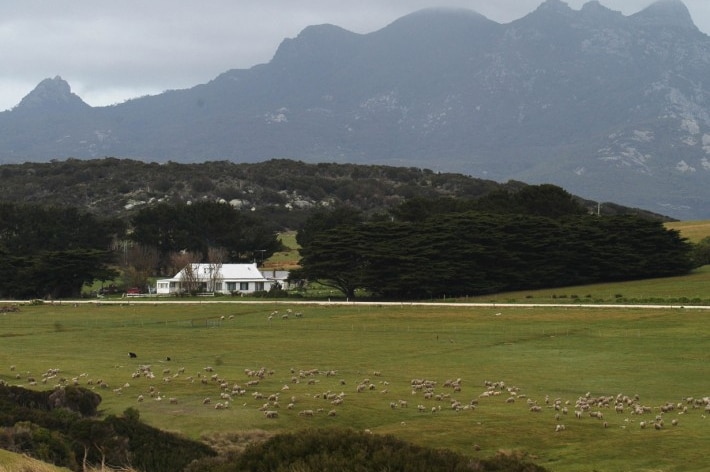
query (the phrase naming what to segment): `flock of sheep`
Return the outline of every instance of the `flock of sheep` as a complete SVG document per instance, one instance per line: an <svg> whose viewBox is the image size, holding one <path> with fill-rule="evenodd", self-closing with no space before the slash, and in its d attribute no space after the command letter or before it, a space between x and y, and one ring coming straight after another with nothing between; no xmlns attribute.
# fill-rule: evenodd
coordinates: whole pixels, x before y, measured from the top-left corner
<svg viewBox="0 0 710 472"><path fill-rule="evenodd" d="M151 365L139 364L122 385L112 388L103 380L83 374L70 378L62 376L60 369L49 368L37 378L29 373L20 374L16 366L9 366L16 380L35 386L39 384L60 388L70 384L103 390L119 395L134 394L138 403L149 400L164 401L172 405L182 403L179 398L168 393L175 381L202 385L201 391L209 393L200 400L186 399L188 403L197 403L218 410L227 410L238 404L242 408L255 408L262 412L265 419L274 420L287 412L306 418L322 415L332 417L338 415L338 409L357 403L360 395L380 395L384 409L408 409L411 400L390 394L390 381L386 380L380 371L374 371L367 376L349 382L333 370L291 368L287 376L279 375L273 370L265 368L245 368L241 380L231 380L217 373L213 367L207 366L192 375L186 374L184 366L174 370L164 367L157 374ZM589 392L571 400L546 396L539 399L530 398L517 387L508 385L503 381L484 381L482 388L465 387L462 378L439 381L417 377L409 382L410 394L419 414L439 415L446 411L462 414L496 402L514 407L521 404L531 414L549 414L551 427L556 432L566 431L571 423L588 418L596 421L605 429L612 425L622 428L634 427L660 430L668 426L678 426L683 415L699 411L703 418L710 413L710 397L684 397L657 405L645 405L637 395L630 396L624 394L596 396ZM340 392L320 389L319 384L326 378L329 385L338 385Z"/></svg>
<svg viewBox="0 0 710 472"><path fill-rule="evenodd" d="M186 373L186 367L168 368L167 357L157 370L150 364L138 364L121 385L111 388L104 380L83 374L67 378L56 368L49 368L37 378L30 373L20 374L15 365L9 368L19 385L36 386L40 384L55 388L73 385L95 388L119 395L134 395L138 403L152 401L225 410L240 408L260 410L266 420L276 420L287 414L307 418L319 415L334 417L342 409L356 403L364 395L378 395L385 410L409 409L409 403L416 404L409 414L464 414L495 403L525 410L531 414L548 415L551 430L562 434L573 422L587 419L596 420L601 427L639 428L660 430L668 426L679 426L682 416L699 411L703 418L710 413L710 397L680 397L674 401L653 405L644 404L638 396L621 394L596 396L589 392L572 399L544 397L536 399L529 397L519 388L502 381L484 381L479 388L459 378L440 381L424 378L412 378L407 389L399 379L395 389L379 370L347 378L330 369L292 369L287 373L265 368L246 368L238 377L218 374L212 366L206 366L191 374ZM269 322L275 319L301 318L304 314L288 310L282 314L276 311L268 315ZM185 392L184 383L199 385L199 394L192 394L190 398L181 399L175 392ZM130 352L129 359L138 361L136 353ZM179 382L184 384L179 388L172 388Z"/></svg>

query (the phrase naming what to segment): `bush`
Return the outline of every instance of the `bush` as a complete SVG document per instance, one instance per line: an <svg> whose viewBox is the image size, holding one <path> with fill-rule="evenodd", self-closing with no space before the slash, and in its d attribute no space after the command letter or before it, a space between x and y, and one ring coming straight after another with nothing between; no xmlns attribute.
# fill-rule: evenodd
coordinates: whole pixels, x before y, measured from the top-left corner
<svg viewBox="0 0 710 472"><path fill-rule="evenodd" d="M285 472L297 470L301 472L364 472L372 470L418 472L495 471L540 472L546 469L525 461L522 457L506 455L478 462L450 451L433 449L413 445L390 436L381 436L347 430L328 429L324 430L311 430L278 435L260 443L251 445L241 454L233 453L217 458L207 458L192 464L184 472L223 472L254 471Z"/></svg>

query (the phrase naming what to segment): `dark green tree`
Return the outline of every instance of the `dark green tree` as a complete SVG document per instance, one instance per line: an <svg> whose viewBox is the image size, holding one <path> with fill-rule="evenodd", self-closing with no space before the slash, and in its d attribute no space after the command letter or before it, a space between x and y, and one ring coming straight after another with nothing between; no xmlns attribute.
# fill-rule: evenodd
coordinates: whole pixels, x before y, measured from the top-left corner
<svg viewBox="0 0 710 472"><path fill-rule="evenodd" d="M83 285L94 280L106 280L118 275L112 268L116 254L111 250L112 242L124 233L124 227L118 220L103 220L71 208L46 208L30 205L0 204L0 267L4 270L0 283L0 295L24 298L35 297L51 297L55 298L79 296Z"/></svg>
<svg viewBox="0 0 710 472"><path fill-rule="evenodd" d="M696 267L700 267L704 265L710 264L710 237L706 237L694 245L693 250L693 262Z"/></svg>
<svg viewBox="0 0 710 472"><path fill-rule="evenodd" d="M686 274L694 265L690 246L677 232L666 229L662 223L631 216L617 217L599 217L587 214L550 217L509 212L494 213L450 212L411 223L378 218L368 222L337 226L302 239L300 276L336 287L350 297L360 287L375 295L388 298L403 299L473 295L504 291L575 285L585 283L627 280Z"/></svg>
<svg viewBox="0 0 710 472"><path fill-rule="evenodd" d="M358 226L339 226L319 233L317 237L312 238L307 245L301 249L300 268L290 273L290 278L294 280L306 280L337 289L350 299L354 298L356 289L364 287L363 279L370 260L368 253L367 242Z"/></svg>
<svg viewBox="0 0 710 472"><path fill-rule="evenodd" d="M131 240L148 247L157 247L164 267L170 254L184 250L200 254L203 260L207 261L211 249L224 249L227 255L227 262L249 262L269 257L281 247L276 235L260 219L239 211L226 204L211 202L200 202L192 204L162 204L139 211L131 220L132 231Z"/></svg>
<svg viewBox="0 0 710 472"><path fill-rule="evenodd" d="M513 191L503 189L494 191L480 198L477 202L477 210L485 212L516 214L541 216L556 219L571 216L585 215L587 211L580 201L560 187L549 184L524 186Z"/></svg>

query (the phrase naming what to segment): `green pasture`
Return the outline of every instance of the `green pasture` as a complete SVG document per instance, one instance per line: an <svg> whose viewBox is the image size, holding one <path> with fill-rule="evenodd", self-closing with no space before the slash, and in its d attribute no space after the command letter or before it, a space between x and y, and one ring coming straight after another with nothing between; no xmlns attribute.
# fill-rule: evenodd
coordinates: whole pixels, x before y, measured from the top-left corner
<svg viewBox="0 0 710 472"><path fill-rule="evenodd" d="M268 259L264 265L264 267L277 269L282 268L289 269L297 266L300 256L298 252L299 246L296 241L297 231L288 231L286 232L279 233L278 238L283 246L283 250L275 253Z"/></svg>
<svg viewBox="0 0 710 472"><path fill-rule="evenodd" d="M462 301L478 302L517 303L604 303L621 304L633 303L680 305L710 305L710 265L706 265L683 276L620 282L603 283L578 286L501 293L468 298Z"/></svg>
<svg viewBox="0 0 710 472"><path fill-rule="evenodd" d="M121 414L128 406L138 409L143 420L155 427L210 441L233 431L253 435L313 427L346 427L393 435L418 444L457 450L473 457L489 457L501 450L521 452L553 471L707 471L706 453L710 450L710 413L685 403L687 397L701 398L710 395L708 379L710 355L710 312L693 309L550 308L387 305L330 305L279 303L221 303L165 304L132 302L123 304L65 304L21 306L19 312L0 314L0 378L9 384L29 386L28 376L35 378L39 390L74 381L101 394L104 414ZM600 407L608 426L585 414L581 420L574 417L574 402L581 396L621 395L637 396L653 411L642 416ZM678 409L664 414L664 429L639 428L639 421L652 422L667 402L688 406L687 414ZM428 399L410 386L413 378L436 381L435 398ZM267 419L260 409L271 394L278 395L277 419ZM247 392L222 400L219 382L241 386ZM499 395L482 397L486 381L506 383ZM569 413L555 420L554 400L569 401ZM245 369L263 369L268 373L252 387ZM131 376L142 365L149 365L154 378ZM465 406L477 399L476 409L451 409L454 399ZM461 378L461 392L445 386L446 381ZM344 393L343 404L335 406L327 396ZM42 373L59 368L60 373L43 383ZM540 413L529 412L528 399L543 407ZM517 399L510 404L508 387L517 387ZM358 394L357 386L367 381L373 386ZM215 409L215 403L227 401L229 408ZM565 431L555 432L556 424L565 424ZM313 409L313 417L298 413Z"/></svg>

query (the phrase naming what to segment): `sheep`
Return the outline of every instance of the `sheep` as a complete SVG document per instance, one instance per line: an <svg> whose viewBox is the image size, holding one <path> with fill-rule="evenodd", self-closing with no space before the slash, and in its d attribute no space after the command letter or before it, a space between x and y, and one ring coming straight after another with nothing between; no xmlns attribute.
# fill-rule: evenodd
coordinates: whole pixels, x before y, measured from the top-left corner
<svg viewBox="0 0 710 472"><path fill-rule="evenodd" d="M137 358L137 354L134 352L129 352L128 354L129 358Z"/></svg>
<svg viewBox="0 0 710 472"><path fill-rule="evenodd" d="M565 425L561 424L557 424L555 430L555 432L560 432L566 430Z"/></svg>
<svg viewBox="0 0 710 472"><path fill-rule="evenodd" d="M332 417L336 416L337 413L336 410L333 409L328 412L328 416Z"/></svg>
<svg viewBox="0 0 710 472"><path fill-rule="evenodd" d="M278 411L271 410L267 410L263 412L265 417L270 419L274 419L278 417Z"/></svg>
<svg viewBox="0 0 710 472"><path fill-rule="evenodd" d="M310 417L314 416L314 411L312 410L303 410L299 412L299 416Z"/></svg>
<svg viewBox="0 0 710 472"><path fill-rule="evenodd" d="M599 411L589 412L589 416L592 417L599 419L603 419L603 414Z"/></svg>
<svg viewBox="0 0 710 472"><path fill-rule="evenodd" d="M206 405L211 403L211 398L209 397L207 397L203 399L202 404L205 405Z"/></svg>
<svg viewBox="0 0 710 472"><path fill-rule="evenodd" d="M144 400L144 396L142 395L138 395L137 400L139 402L143 402Z"/></svg>
<svg viewBox="0 0 710 472"><path fill-rule="evenodd" d="M177 404L178 402L177 398L173 397L169 398L169 403L172 404Z"/></svg>

